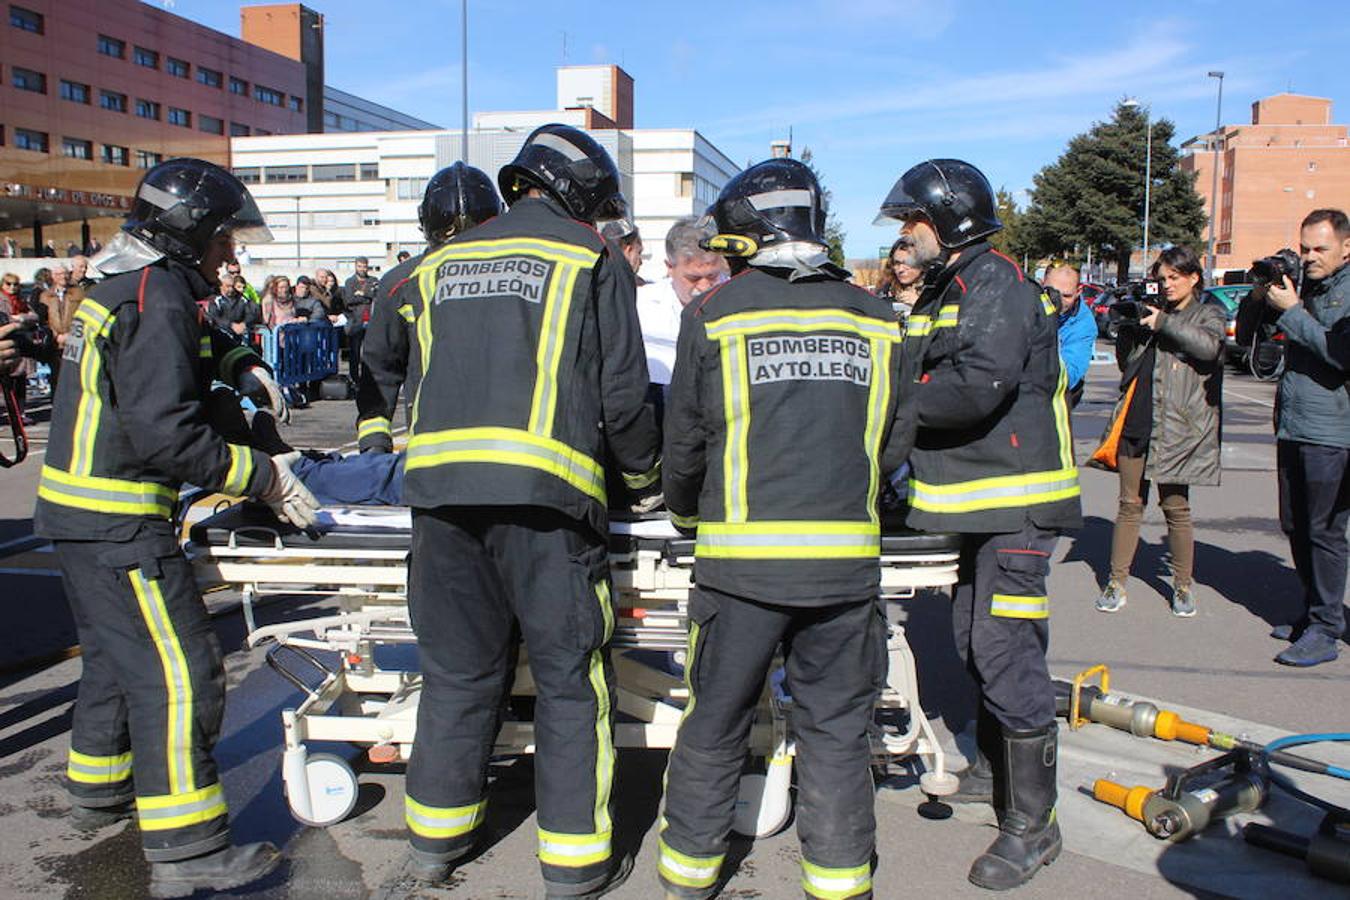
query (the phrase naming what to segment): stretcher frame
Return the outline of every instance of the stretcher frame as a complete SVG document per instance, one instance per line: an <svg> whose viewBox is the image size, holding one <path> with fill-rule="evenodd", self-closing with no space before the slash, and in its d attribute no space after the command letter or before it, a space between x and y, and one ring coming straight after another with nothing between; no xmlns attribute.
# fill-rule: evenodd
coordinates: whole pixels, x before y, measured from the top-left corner
<svg viewBox="0 0 1350 900"><path fill-rule="evenodd" d="M232 586L239 590L251 648L273 643L266 656L268 665L305 695L297 706L283 709L283 781L292 813L303 823L321 826L340 821L356 802L356 777L338 756L308 754L308 742L344 742L366 747L371 762L389 763L409 758L414 738L421 677L416 672L381 668L375 661L375 647L416 643L406 607L407 550L373 547L354 549L288 545L282 526L245 525L229 529L225 540L203 541L204 529L195 529L185 548L202 589ZM617 615L611 646L617 696L613 743L619 748L672 748L688 696L683 679L653 662L666 654L682 665L687 643L686 607L692 584L693 551L689 541L631 540L618 548L611 542L611 580ZM953 792L956 778L946 771L945 754L920 703L914 658L902 625L892 623L888 643L888 680L879 699L872 736L873 764L883 769L921 761L920 786L932 796ZM762 694L750 736L750 755L764 759L767 776L743 777L737 830L760 837L777 831L788 820L791 762L795 752L791 731L791 700L769 680ZM956 582L958 553L954 544L924 551L883 553L880 563L882 597L893 600L912 597L920 589L948 587ZM333 614L258 627L253 608L262 597L281 595L337 596L340 608ZM493 749L498 757L534 753L533 724L528 721L503 721ZM511 697L534 696L526 650L521 650ZM336 665L319 658L319 652L337 653Z"/></svg>

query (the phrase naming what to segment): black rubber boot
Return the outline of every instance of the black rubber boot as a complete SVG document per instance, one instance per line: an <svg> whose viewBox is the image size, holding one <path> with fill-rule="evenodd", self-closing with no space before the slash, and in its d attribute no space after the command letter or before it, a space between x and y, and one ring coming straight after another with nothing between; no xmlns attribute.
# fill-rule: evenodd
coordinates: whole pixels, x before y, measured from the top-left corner
<svg viewBox="0 0 1350 900"><path fill-rule="evenodd" d="M281 855L274 845L264 842L223 848L207 855L179 861L163 863L157 862L151 864L150 895L154 898L176 898L189 896L198 890L223 891L242 886L264 877L280 863Z"/></svg>
<svg viewBox="0 0 1350 900"><path fill-rule="evenodd" d="M996 719L981 706L976 720L976 759L966 770L958 775L958 788L953 794L939 798L946 803L976 804L993 804L996 784L996 769L993 761L1002 759L1002 748L1001 729Z"/></svg>
<svg viewBox="0 0 1350 900"><path fill-rule="evenodd" d="M551 882L546 882L546 900L566 898L566 900L593 900L608 894L622 886L628 878L634 866L634 859L632 853L626 853L616 861L605 880L598 885L590 887L579 893L570 893L567 886Z"/></svg>
<svg viewBox="0 0 1350 900"><path fill-rule="evenodd" d="M975 885L992 890L1007 890L1022 885L1031 879L1041 867L1054 861L1063 847L1056 816L1057 726L1053 723L1045 728L1028 731L1002 730L1003 760L1007 775L1001 798L1006 805L1000 817L1000 834L986 851L973 863L968 878Z"/></svg>
<svg viewBox="0 0 1350 900"><path fill-rule="evenodd" d="M86 807L73 804L70 815L71 823L74 828L83 832L92 832L132 818L134 812L132 803L126 803L115 806L105 807Z"/></svg>

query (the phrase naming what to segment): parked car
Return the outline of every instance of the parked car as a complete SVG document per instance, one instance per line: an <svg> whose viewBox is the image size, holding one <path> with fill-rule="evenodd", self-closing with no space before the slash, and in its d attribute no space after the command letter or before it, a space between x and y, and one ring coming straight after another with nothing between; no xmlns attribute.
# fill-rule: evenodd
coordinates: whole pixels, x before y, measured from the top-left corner
<svg viewBox="0 0 1350 900"><path fill-rule="evenodd" d="M1237 344L1235 337L1235 323L1238 310L1242 301L1251 291L1252 285L1222 285L1204 289L1203 302L1217 306L1224 312L1226 321L1225 344L1228 362L1237 367L1246 368L1246 351Z"/></svg>

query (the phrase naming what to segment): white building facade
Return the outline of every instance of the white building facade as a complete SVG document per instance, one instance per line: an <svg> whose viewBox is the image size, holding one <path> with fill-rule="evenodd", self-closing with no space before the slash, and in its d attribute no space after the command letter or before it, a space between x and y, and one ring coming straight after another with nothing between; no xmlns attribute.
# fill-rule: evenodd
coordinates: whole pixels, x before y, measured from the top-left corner
<svg viewBox="0 0 1350 900"><path fill-rule="evenodd" d="M251 189L275 236L274 242L247 248L253 272L299 274L329 267L345 279L356 256L367 256L375 269L389 269L401 249L416 254L424 247L416 213L429 177L462 156L463 134L458 130L423 130L255 136L231 140L233 170ZM652 281L665 276L664 236L671 223L683 216L701 214L739 168L694 129L625 129L591 127L588 132L614 158L645 246L642 276ZM544 111L478 114L468 137L467 162L492 176L515 156L531 129L550 120L582 127L595 121L587 108Z"/></svg>

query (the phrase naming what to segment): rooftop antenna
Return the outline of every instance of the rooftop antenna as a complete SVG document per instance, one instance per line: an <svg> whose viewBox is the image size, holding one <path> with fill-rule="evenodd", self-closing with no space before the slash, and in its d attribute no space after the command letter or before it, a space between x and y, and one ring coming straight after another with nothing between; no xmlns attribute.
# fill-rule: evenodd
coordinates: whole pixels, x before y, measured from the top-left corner
<svg viewBox="0 0 1350 900"><path fill-rule="evenodd" d="M566 31L562 31L562 65L566 67L568 58L568 36Z"/></svg>

